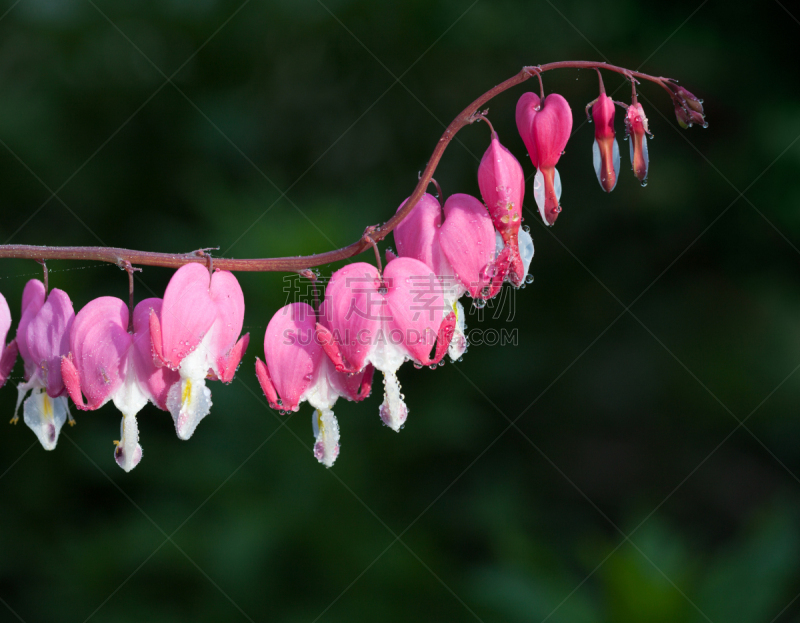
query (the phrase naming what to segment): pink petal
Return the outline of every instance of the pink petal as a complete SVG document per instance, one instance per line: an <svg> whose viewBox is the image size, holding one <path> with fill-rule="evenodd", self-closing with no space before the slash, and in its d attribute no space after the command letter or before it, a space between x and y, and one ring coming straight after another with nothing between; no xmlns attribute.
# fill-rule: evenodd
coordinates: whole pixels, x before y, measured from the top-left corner
<svg viewBox="0 0 800 623"><path fill-rule="evenodd" d="M388 332L386 339L391 343L404 347L417 362L426 361L436 338L437 332L445 311L445 306L441 284L429 267L417 260L410 258L399 258L387 265L384 271L384 278L387 289L385 297L390 316L385 325Z"/></svg>
<svg viewBox="0 0 800 623"><path fill-rule="evenodd" d="M150 333L150 321L152 316L158 324L158 317L162 310L162 300L158 298L150 298L142 301L135 307L134 312L133 363L136 367L136 375L144 392L154 404L162 410L166 410L166 400L170 388L180 380L180 373L164 366L157 367L154 361L153 346L155 342Z"/></svg>
<svg viewBox="0 0 800 623"><path fill-rule="evenodd" d="M481 297L483 288L488 285L489 279L486 275L486 268L492 262L495 249L495 232L491 219L484 206L478 199L466 194L454 194L447 199L444 207L445 221L440 230L439 241L443 252L461 283L474 298Z"/></svg>
<svg viewBox="0 0 800 623"><path fill-rule="evenodd" d="M348 367L355 370L363 369L375 345L375 339L383 319L390 317L385 305L384 297L379 292L381 285L380 273L373 265L359 262L343 267L334 273L326 289L324 319L333 336ZM405 262L415 262L425 267L426 274L431 271L421 262L407 258L398 258L387 265L386 269Z"/></svg>
<svg viewBox="0 0 800 623"><path fill-rule="evenodd" d="M6 347L0 342L0 388L4 385L16 362L18 351L16 340L12 340Z"/></svg>
<svg viewBox="0 0 800 623"><path fill-rule="evenodd" d="M10 310L6 300L0 292L0 349L5 345L5 341L12 322Z"/></svg>
<svg viewBox="0 0 800 623"><path fill-rule="evenodd" d="M86 410L89 408L85 402L81 390L80 375L71 358L71 354L62 357L61 364L62 378L68 393L74 404L81 410Z"/></svg>
<svg viewBox="0 0 800 623"><path fill-rule="evenodd" d="M20 321L17 330L17 342L20 353L26 365L26 377L30 377L32 370L28 370L32 365L32 358L30 352L27 347L27 341L25 338L27 326L40 310L45 301L46 295L44 286L42 282L36 279L32 279L26 285L23 292Z"/></svg>
<svg viewBox="0 0 800 623"><path fill-rule="evenodd" d="M233 379L236 371L249 344L249 332L241 338L229 352L227 356L219 357L217 365L220 373L219 380L225 383L230 383Z"/></svg>
<svg viewBox="0 0 800 623"><path fill-rule="evenodd" d="M102 406L123 383L127 362L127 357L133 337L127 333L129 315L127 305L116 297L100 297L88 303L75 317L70 338L71 360L67 360L77 369L80 377L80 386L87 399L87 409L93 410ZM54 289L48 300L56 293ZM73 401L80 405L73 395Z"/></svg>
<svg viewBox="0 0 800 623"><path fill-rule="evenodd" d="M216 361L221 358L227 359L232 349L236 345L242 329L245 309L243 292L235 276L230 271L215 271L212 277L209 293L217 311L217 319L209 348L211 361ZM238 360L232 370L238 365Z"/></svg>
<svg viewBox="0 0 800 623"><path fill-rule="evenodd" d="M160 318L163 358L171 368L177 369L184 358L196 348L217 317L217 308L213 303L209 293L210 281L209 272L205 266L197 263L183 265L172 277L165 291Z"/></svg>
<svg viewBox="0 0 800 623"><path fill-rule="evenodd" d="M410 257L423 262L436 272L439 268L439 260L437 244L438 230L442 222L442 211L439 201L431 195L426 193L403 221L395 228L394 233L398 257Z"/></svg>
<svg viewBox="0 0 800 623"><path fill-rule="evenodd" d="M277 392L271 379L266 365L256 356L256 375L260 385L268 401L269 406L278 411L284 407L278 404L279 398Z"/></svg>
<svg viewBox="0 0 800 623"><path fill-rule="evenodd" d="M524 143L534 167L538 167L538 159L535 142L532 133L532 126L534 118L540 109L541 101L537 94L530 92L526 92L519 98L516 108L516 122L519 133Z"/></svg>
<svg viewBox="0 0 800 623"><path fill-rule="evenodd" d="M532 133L539 161L538 168L555 167L569 139L572 127L572 113L567 101L561 95L551 94L545 98L540 111L533 120L532 127Z"/></svg>
<svg viewBox="0 0 800 623"><path fill-rule="evenodd" d="M330 379L335 391L340 395L351 401L361 401L367 398L370 394L374 368L370 363L361 372L353 374L349 374L338 372L329 373Z"/></svg>
<svg viewBox="0 0 800 623"><path fill-rule="evenodd" d="M316 314L310 305L303 303L292 303L278 310L269 323L265 334L264 343L265 361L272 384L282 400L282 409L288 411L297 411L303 394L314 381L323 355L322 347L315 338L316 332Z"/></svg>
<svg viewBox="0 0 800 623"><path fill-rule="evenodd" d="M66 293L59 289L52 289L47 299L27 326L25 332L25 340L31 363L36 366L36 372L47 388L47 392L50 397L57 397L65 391L61 375L61 357L70 351L69 334L75 316L71 301Z"/></svg>

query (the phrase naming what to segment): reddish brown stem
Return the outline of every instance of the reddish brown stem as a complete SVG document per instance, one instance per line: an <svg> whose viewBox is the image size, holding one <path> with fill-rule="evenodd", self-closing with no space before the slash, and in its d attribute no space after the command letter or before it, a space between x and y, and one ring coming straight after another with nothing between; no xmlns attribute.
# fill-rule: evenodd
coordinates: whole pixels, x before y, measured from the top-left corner
<svg viewBox="0 0 800 623"><path fill-rule="evenodd" d="M672 79L661 77L656 77L601 62L587 61L563 61L536 66L525 67L517 74L492 88L467 106L448 126L439 140L412 194L400 210L382 225L373 226L368 239L364 236L352 244L337 250L306 256L257 259L238 259L214 258L214 266L220 269L234 271L277 271L294 272L347 259L361 253L388 235L408 214L424 194L440 161L445 150L458 131L477 120L476 113L488 102L499 94L535 76L541 81L541 73L557 69L601 69L621 74L633 82L638 78L656 83L671 93L668 85ZM93 260L113 263L124 269L126 264L177 268L190 262L207 263L208 259L205 253L197 252L182 254L149 252L109 247L53 247L18 245L0 245L0 258L15 258L39 260Z"/></svg>

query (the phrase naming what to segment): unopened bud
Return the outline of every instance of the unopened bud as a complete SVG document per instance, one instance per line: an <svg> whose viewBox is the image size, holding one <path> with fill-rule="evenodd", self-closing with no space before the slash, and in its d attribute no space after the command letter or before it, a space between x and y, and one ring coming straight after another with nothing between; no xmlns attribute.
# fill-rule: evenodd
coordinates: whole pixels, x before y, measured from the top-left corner
<svg viewBox="0 0 800 623"><path fill-rule="evenodd" d="M649 165L649 157L647 143L647 134L650 134L648 127L648 121L644 113L642 106L638 102L632 104L628 107L625 121L627 134L630 140L630 153L632 165L635 175L643 185L646 183Z"/></svg>
<svg viewBox="0 0 800 623"><path fill-rule="evenodd" d="M617 182L620 164L619 146L615 136L614 126L615 106L612 100L605 93L601 93L592 105L592 117L595 127L595 140L593 146L593 164L600 185L607 192L612 192Z"/></svg>

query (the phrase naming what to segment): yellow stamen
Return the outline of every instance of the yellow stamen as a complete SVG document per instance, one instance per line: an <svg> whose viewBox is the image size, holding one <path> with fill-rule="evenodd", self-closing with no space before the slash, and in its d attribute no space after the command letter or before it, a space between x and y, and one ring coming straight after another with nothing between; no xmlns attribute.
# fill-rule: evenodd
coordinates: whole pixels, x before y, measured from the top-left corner
<svg viewBox="0 0 800 623"><path fill-rule="evenodd" d="M190 379L186 379L184 387L182 393L182 405L184 406L188 405L191 393L191 387L192 387Z"/></svg>
<svg viewBox="0 0 800 623"><path fill-rule="evenodd" d="M121 444L122 443L118 440L114 440L113 443L116 446L120 446Z"/></svg>
<svg viewBox="0 0 800 623"><path fill-rule="evenodd" d="M317 424L320 434L323 434L325 429L324 424L322 418L322 414L321 410L318 409L316 413L317 415Z"/></svg>
<svg viewBox="0 0 800 623"><path fill-rule="evenodd" d="M51 399L49 397L45 392L43 398L43 414L46 419L52 419L53 415L53 411Z"/></svg>

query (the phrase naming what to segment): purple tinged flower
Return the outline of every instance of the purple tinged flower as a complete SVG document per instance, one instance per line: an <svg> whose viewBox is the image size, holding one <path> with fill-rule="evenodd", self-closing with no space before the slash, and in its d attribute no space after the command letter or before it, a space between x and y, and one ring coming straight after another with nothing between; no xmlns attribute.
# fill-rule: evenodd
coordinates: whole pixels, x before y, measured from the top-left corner
<svg viewBox="0 0 800 623"><path fill-rule="evenodd" d="M35 433L46 450L54 450L62 426L67 421L74 423L69 411L65 388L61 372L61 357L69 352L69 334L75 316L71 301L66 293L58 289L52 289L48 295L42 282L34 279L28 282L24 288L22 300L22 312L16 336L16 342L24 362L25 382L18 384L18 397L16 410L12 423L18 422L17 412L24 400L23 411L24 421Z"/></svg>

